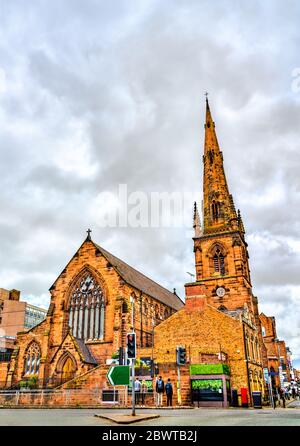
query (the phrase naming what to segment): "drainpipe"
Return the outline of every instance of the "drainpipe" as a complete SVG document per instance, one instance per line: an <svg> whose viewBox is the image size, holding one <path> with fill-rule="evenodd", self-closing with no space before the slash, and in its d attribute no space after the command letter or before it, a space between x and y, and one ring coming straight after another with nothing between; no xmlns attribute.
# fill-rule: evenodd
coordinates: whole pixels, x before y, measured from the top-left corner
<svg viewBox="0 0 300 446"><path fill-rule="evenodd" d="M141 291L140 298L140 346L143 347L143 314L142 301L142 297L143 293Z"/></svg>

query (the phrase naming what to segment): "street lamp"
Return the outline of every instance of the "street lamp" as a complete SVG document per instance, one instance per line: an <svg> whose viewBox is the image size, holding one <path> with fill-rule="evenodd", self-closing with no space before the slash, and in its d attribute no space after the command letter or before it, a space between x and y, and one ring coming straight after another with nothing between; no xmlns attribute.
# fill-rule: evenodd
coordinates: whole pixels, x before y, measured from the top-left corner
<svg viewBox="0 0 300 446"><path fill-rule="evenodd" d="M279 384L280 389L281 387L281 369L280 352L280 346L279 342L280 342L278 338L275 338L274 340L277 345L278 353L278 372ZM278 390L277 391L278 393Z"/></svg>
<svg viewBox="0 0 300 446"><path fill-rule="evenodd" d="M133 358L131 359L132 371L132 416L135 416L135 386L135 359ZM132 331L133 335L135 333L134 328L134 296L130 295L130 301L132 309L131 318Z"/></svg>

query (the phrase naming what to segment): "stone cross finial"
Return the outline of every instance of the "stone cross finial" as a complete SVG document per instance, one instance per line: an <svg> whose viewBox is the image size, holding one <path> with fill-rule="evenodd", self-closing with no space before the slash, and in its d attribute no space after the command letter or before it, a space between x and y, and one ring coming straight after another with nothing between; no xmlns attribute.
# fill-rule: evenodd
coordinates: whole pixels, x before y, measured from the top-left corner
<svg viewBox="0 0 300 446"><path fill-rule="evenodd" d="M91 240L91 233L92 231L93 230L89 229L86 231L88 235L87 238L87 240Z"/></svg>

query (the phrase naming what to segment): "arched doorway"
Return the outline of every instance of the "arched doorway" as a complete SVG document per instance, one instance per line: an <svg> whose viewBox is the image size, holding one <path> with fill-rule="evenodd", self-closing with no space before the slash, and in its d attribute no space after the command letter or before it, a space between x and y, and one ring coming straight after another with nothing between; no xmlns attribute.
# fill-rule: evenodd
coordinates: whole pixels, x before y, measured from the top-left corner
<svg viewBox="0 0 300 446"><path fill-rule="evenodd" d="M77 368L75 359L69 352L65 352L60 358L57 364L56 369L55 375L58 382L56 383L59 385L74 378L76 373Z"/></svg>
<svg viewBox="0 0 300 446"><path fill-rule="evenodd" d="M74 378L75 374L75 367L72 359L70 358L72 357L67 357L62 367L61 380L63 382L69 381L70 380Z"/></svg>

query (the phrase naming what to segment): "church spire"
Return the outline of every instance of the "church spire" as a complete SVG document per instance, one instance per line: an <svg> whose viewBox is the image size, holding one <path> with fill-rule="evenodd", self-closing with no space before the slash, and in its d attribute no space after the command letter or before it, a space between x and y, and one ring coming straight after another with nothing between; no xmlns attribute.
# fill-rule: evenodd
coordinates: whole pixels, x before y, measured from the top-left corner
<svg viewBox="0 0 300 446"><path fill-rule="evenodd" d="M204 164L203 189L204 204L203 209L203 219L204 233L209 233L220 232L232 229L238 229L238 218L232 197L229 192L223 164L223 156L218 143L215 127L207 97L206 98L206 112L205 131L204 154L203 160Z"/></svg>
<svg viewBox="0 0 300 446"><path fill-rule="evenodd" d="M218 142L215 129L215 124L212 118L212 117L207 96L206 97L206 110L205 131L205 137L204 152L204 156L210 150L214 149L218 152L220 151Z"/></svg>

